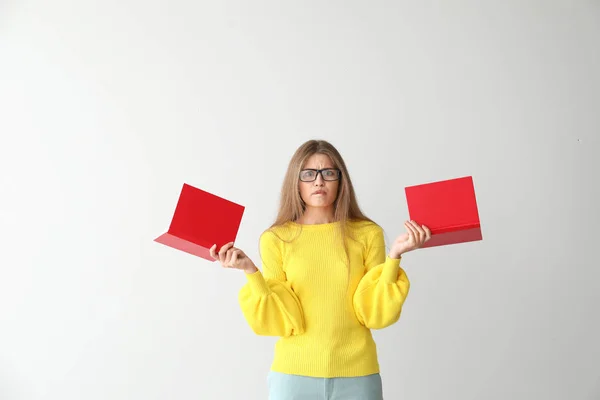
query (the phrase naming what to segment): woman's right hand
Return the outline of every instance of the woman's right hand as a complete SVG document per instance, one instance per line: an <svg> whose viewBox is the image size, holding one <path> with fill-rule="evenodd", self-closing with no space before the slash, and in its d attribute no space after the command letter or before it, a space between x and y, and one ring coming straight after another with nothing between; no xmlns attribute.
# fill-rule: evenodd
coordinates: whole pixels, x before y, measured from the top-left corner
<svg viewBox="0 0 600 400"><path fill-rule="evenodd" d="M217 245L215 243L210 249L210 254L215 260L219 261L224 268L230 268L242 270L249 274L257 272L258 269L249 257L240 249L233 246L233 241L223 245L218 254L216 252Z"/></svg>

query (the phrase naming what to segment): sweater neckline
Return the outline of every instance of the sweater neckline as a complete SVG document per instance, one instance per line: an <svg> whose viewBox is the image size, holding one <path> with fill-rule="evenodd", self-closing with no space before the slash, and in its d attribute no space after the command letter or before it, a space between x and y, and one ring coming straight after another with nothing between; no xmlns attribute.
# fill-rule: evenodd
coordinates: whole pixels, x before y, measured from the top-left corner
<svg viewBox="0 0 600 400"><path fill-rule="evenodd" d="M340 223L340 221L336 221L328 223L314 224L302 224L294 221L290 221L290 222L293 226L300 227L303 229L315 230L332 228L338 226Z"/></svg>

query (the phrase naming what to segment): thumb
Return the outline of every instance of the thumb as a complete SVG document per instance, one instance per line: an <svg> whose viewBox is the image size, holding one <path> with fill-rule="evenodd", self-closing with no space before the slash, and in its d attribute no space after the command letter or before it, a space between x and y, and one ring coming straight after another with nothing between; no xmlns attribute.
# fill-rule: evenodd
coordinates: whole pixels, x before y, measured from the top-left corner
<svg viewBox="0 0 600 400"><path fill-rule="evenodd" d="M408 240L409 238L409 234L407 233L405 233L398 236L397 241L404 242Z"/></svg>

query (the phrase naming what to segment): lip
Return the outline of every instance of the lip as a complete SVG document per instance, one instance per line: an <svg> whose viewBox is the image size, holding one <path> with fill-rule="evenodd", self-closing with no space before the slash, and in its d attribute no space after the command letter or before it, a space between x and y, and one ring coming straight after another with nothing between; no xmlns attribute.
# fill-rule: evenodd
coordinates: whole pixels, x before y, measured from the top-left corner
<svg viewBox="0 0 600 400"><path fill-rule="evenodd" d="M313 191L313 195L320 194L326 194L326 192L321 190L319 190L314 192Z"/></svg>

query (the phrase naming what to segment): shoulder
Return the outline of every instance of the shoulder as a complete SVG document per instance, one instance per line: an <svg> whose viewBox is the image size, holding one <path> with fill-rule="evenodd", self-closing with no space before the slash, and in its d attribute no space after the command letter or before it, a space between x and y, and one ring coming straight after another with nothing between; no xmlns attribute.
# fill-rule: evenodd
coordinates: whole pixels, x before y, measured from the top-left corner
<svg viewBox="0 0 600 400"><path fill-rule="evenodd" d="M361 239L366 242L369 242L375 238L382 237L384 232L382 227L374 221L368 220L353 220L348 222L348 226L353 233L357 238Z"/></svg>
<svg viewBox="0 0 600 400"><path fill-rule="evenodd" d="M259 241L260 241L261 245L270 244L276 244L277 241L279 236L276 228L271 227L267 229L261 233Z"/></svg>
<svg viewBox="0 0 600 400"><path fill-rule="evenodd" d="M263 231L260 236L260 241L261 245L263 244L276 245L280 245L284 242L288 241L291 234L293 230L293 226L289 223L284 223L286 224L280 225L272 226Z"/></svg>

